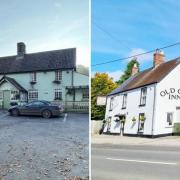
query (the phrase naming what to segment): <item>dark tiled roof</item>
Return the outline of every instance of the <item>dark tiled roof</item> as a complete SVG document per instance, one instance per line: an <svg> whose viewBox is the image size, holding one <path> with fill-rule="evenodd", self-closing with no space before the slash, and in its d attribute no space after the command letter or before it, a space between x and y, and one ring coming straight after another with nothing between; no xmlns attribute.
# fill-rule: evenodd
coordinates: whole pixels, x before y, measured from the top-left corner
<svg viewBox="0 0 180 180"><path fill-rule="evenodd" d="M0 80L0 84L5 81L7 80L9 82L14 86L20 91L25 92L27 92L26 89L21 86L15 79L5 76L3 76Z"/></svg>
<svg viewBox="0 0 180 180"><path fill-rule="evenodd" d="M76 67L76 49L74 48L69 48L71 49L67 49L59 50L42 52L27 54L25 54L23 59L17 59L16 56L0 57L0 74L18 73L25 72L42 71L46 71L60 69L72 69Z"/></svg>
<svg viewBox="0 0 180 180"><path fill-rule="evenodd" d="M151 68L137 74L131 77L127 80L124 83L114 90L109 94L107 95L111 95L123 92L134 89L148 85L156 83L160 81L173 69L180 63L180 58L178 58L173 60L172 60L162 64L155 68Z"/></svg>

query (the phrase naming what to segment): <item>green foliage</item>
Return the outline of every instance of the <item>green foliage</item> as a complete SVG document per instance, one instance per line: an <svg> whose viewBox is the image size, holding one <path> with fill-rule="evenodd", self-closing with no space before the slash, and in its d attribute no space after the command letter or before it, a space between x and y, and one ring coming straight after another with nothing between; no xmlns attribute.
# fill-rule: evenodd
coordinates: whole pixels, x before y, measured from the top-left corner
<svg viewBox="0 0 180 180"><path fill-rule="evenodd" d="M132 70L133 67L136 62L138 68L139 70L139 63L136 59L132 59L127 65L127 67L122 76L121 76L119 81L116 82L119 84L121 84L125 81L131 76Z"/></svg>
<svg viewBox="0 0 180 180"><path fill-rule="evenodd" d="M91 79L91 117L92 119L101 120L104 118L105 114L105 106L97 106L96 101L97 103L97 96L101 95L105 96L117 87L117 84L113 82L112 78L109 77L108 74L104 73L96 73L94 77L92 78Z"/></svg>

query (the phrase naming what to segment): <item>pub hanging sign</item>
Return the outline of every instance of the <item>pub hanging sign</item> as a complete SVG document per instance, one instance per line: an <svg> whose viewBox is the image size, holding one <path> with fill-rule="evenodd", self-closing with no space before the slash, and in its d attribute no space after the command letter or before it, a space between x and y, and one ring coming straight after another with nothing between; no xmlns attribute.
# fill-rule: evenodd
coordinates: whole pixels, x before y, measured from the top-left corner
<svg viewBox="0 0 180 180"><path fill-rule="evenodd" d="M173 88L169 88L169 89L162 90L160 93L161 98L162 97L166 97L170 100L180 100L180 88L178 89Z"/></svg>

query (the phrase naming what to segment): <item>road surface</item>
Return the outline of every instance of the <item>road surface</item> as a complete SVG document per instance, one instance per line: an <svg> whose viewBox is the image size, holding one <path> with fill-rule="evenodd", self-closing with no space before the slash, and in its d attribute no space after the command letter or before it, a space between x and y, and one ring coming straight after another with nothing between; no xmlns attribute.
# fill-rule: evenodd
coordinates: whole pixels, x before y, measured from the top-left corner
<svg viewBox="0 0 180 180"><path fill-rule="evenodd" d="M92 145L92 160L91 164L92 168L91 173L92 180L170 180L180 180L180 148L176 147L170 147L144 146L120 145Z"/></svg>

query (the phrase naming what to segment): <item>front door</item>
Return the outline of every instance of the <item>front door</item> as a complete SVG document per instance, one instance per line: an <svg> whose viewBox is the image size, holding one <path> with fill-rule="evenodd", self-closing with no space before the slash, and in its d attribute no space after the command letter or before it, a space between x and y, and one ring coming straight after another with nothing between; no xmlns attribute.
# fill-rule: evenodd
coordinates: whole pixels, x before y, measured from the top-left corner
<svg viewBox="0 0 180 180"><path fill-rule="evenodd" d="M124 128L126 119L126 115L122 115L118 118L120 118L120 135L122 135L123 137L124 133Z"/></svg>
<svg viewBox="0 0 180 180"><path fill-rule="evenodd" d="M4 91L3 92L3 107L4 109L8 109L10 106L10 101L11 91L10 90L6 90Z"/></svg>
<svg viewBox="0 0 180 180"><path fill-rule="evenodd" d="M139 117L138 128L138 134L143 134L144 132L144 122L145 114L143 113L139 113Z"/></svg>

